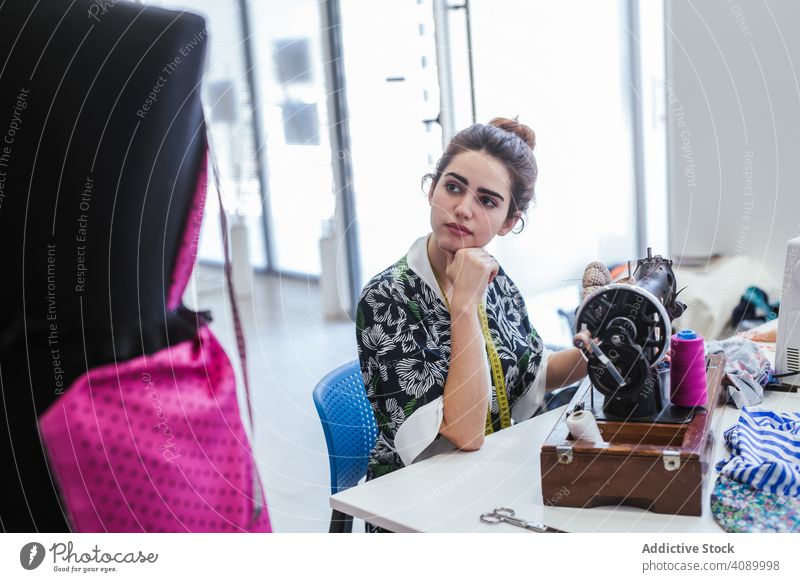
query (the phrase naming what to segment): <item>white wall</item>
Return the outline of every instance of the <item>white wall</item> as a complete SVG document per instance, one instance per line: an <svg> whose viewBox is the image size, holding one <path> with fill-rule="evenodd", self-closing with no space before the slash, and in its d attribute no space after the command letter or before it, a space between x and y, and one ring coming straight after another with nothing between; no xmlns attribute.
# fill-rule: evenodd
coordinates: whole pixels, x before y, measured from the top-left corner
<svg viewBox="0 0 800 582"><path fill-rule="evenodd" d="M718 0L710 1L666 0L666 29L670 231L671 255L745 254L754 258L780 282L787 240L800 232L800 37L797 32L800 21L800 3L777 0ZM753 283L757 283L758 273L753 273Z"/></svg>

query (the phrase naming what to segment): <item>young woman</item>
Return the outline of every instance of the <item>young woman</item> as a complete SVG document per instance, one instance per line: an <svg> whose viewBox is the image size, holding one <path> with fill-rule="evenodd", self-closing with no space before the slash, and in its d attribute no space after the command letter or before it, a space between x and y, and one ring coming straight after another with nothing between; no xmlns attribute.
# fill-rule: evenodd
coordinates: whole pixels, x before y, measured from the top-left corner
<svg viewBox="0 0 800 582"><path fill-rule="evenodd" d="M533 152L536 137L530 128L513 120L496 117L487 124L475 124L454 135L431 176L429 193L431 233L415 241L405 256L366 284L357 309L357 339L360 364L366 390L377 419L380 434L371 455L367 479L375 478L447 449L477 450L483 444L485 435L531 417L543 401L545 391L573 383L586 374L586 363L577 347L549 354L535 329L531 326L521 293L494 258L482 249L496 236L507 236L522 218L534 196L537 167ZM588 349L590 337L585 331L576 336Z"/></svg>

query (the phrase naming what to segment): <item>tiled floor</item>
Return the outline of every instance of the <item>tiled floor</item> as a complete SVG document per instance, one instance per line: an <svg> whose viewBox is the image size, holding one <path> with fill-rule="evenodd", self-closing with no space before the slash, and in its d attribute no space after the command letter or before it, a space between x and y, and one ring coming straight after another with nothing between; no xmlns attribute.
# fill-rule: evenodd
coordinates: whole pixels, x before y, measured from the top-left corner
<svg viewBox="0 0 800 582"><path fill-rule="evenodd" d="M332 322L324 320L321 310L318 285L304 281L256 275L253 279L252 298L239 300L239 305L246 335L254 420L256 456L264 483L273 527L276 532L327 532L330 516L328 501L330 490L329 472L325 440L311 396L313 387L321 377L335 367L356 358L354 326L350 321ZM214 317L212 328L236 364L235 338L230 311L222 285L222 274L220 269L201 267L185 299L191 306L211 310ZM354 531L364 531L357 522Z"/></svg>

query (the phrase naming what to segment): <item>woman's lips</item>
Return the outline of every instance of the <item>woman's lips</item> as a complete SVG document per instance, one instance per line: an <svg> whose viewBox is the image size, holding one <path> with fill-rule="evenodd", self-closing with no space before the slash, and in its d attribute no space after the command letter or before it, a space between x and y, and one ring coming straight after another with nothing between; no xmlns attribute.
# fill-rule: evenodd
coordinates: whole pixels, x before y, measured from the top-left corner
<svg viewBox="0 0 800 582"><path fill-rule="evenodd" d="M452 233L458 236L467 236L473 234L466 227L462 227L454 223L449 223L445 225Z"/></svg>

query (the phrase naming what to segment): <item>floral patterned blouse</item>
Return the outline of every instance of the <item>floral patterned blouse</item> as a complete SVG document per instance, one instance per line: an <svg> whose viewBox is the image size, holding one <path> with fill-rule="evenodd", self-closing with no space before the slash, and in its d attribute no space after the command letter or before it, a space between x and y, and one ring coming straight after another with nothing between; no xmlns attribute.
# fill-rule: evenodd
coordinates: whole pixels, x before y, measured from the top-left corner
<svg viewBox="0 0 800 582"><path fill-rule="evenodd" d="M378 439L371 454L367 479L375 478L453 447L439 432L443 416L443 392L449 367L451 340L449 311L433 273L427 253L428 235L417 239L405 257L367 282L357 308L356 330L359 359L365 387L379 427ZM523 298L514 283L501 268L485 295L485 308L490 335L501 364L511 421L518 422L530 418L544 399L547 352L535 329L530 324ZM500 429L500 407L491 375L487 373L486 382L491 404L491 428L487 427L487 432Z"/></svg>

